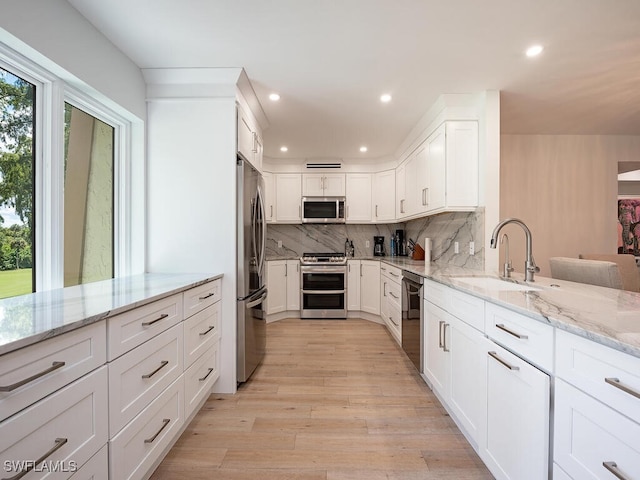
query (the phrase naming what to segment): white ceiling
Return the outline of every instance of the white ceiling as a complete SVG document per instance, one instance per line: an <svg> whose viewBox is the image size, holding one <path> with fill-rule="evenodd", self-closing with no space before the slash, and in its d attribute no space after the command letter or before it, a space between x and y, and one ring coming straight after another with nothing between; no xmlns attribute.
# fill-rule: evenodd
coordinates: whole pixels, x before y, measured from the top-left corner
<svg viewBox="0 0 640 480"><path fill-rule="evenodd" d="M140 67L244 67L271 124L264 134L266 156L274 158L376 158L392 155L412 128L441 93L474 93L486 90L502 91L502 133L640 134L640 0L155 0L68 0L75 8ZM534 59L525 58L523 50L536 42L546 47L542 55ZM380 94L393 94L392 103L379 103ZM273 90L283 97L277 104L267 98ZM365 155L357 151L362 144L370 149ZM286 155L279 151L281 144L290 147Z"/></svg>

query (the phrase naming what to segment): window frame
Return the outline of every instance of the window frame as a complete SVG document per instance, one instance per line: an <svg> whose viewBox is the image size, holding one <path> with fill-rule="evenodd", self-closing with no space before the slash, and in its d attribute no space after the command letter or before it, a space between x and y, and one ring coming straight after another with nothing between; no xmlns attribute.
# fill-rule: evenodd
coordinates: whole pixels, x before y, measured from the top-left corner
<svg viewBox="0 0 640 480"><path fill-rule="evenodd" d="M131 223L132 173L131 165L132 151L132 123L96 98L66 82L39 65L0 43L0 67L36 85L34 136L34 225L35 230L33 250L35 273L35 291L44 291L63 287L64 281L64 117L64 102L81 109L113 127L114 132L113 251L113 273L115 278L129 274L131 269L133 228Z"/></svg>

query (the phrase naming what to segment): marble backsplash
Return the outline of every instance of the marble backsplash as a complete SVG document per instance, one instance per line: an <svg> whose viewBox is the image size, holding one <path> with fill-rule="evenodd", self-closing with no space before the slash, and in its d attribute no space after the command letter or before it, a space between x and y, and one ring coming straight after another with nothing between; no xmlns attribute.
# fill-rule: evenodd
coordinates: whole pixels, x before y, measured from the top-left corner
<svg viewBox="0 0 640 480"><path fill-rule="evenodd" d="M404 229L407 237L424 246L424 237L432 238L432 262L480 269L484 268L484 209L480 208L473 212L458 212L441 214L397 224L335 225L293 225L267 224L267 258L271 259L300 257L304 252L343 252L346 238L353 241L356 257L373 256L373 237L381 235L385 237L386 250L388 253L391 235L398 229ZM475 242L475 255L469 255L469 241ZM454 244L457 240L459 244L459 254L454 253ZM278 241L282 241L282 247L278 247Z"/></svg>

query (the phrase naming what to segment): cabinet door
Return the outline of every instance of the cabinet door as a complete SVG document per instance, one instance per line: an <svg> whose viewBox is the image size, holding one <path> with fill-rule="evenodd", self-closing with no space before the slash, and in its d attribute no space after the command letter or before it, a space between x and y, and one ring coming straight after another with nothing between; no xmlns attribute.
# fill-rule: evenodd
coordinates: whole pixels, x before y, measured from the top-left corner
<svg viewBox="0 0 640 480"><path fill-rule="evenodd" d="M323 181L323 188L325 196L345 196L346 192L345 181L345 174L325 174Z"/></svg>
<svg viewBox="0 0 640 480"><path fill-rule="evenodd" d="M361 310L376 315L380 315L380 263L376 261L361 260Z"/></svg>
<svg viewBox="0 0 640 480"><path fill-rule="evenodd" d="M420 196L418 189L418 158L414 153L407 162L405 172L405 196L406 200L405 205L405 211L407 217L415 214L418 212L418 200Z"/></svg>
<svg viewBox="0 0 640 480"><path fill-rule="evenodd" d="M276 200L275 204L276 216L276 221L284 223L301 223L301 174L276 174Z"/></svg>
<svg viewBox="0 0 640 480"><path fill-rule="evenodd" d="M262 137L256 132L254 132L254 166L259 170L257 171L262 171L263 153L264 149Z"/></svg>
<svg viewBox="0 0 640 480"><path fill-rule="evenodd" d="M396 169L396 206L395 210L397 219L403 218L407 216L406 205L406 187L405 183L406 175L406 163L404 163Z"/></svg>
<svg viewBox="0 0 640 480"><path fill-rule="evenodd" d="M417 150L413 161L415 164L414 171L415 179L413 180L415 183L415 209L415 213L423 213L428 210L429 182L427 159L427 145L425 141Z"/></svg>
<svg viewBox="0 0 640 480"><path fill-rule="evenodd" d="M265 185L265 215L267 223L273 223L276 219L275 201L276 199L276 176L268 172L264 172L263 177Z"/></svg>
<svg viewBox="0 0 640 480"><path fill-rule="evenodd" d="M485 358L489 342L482 333L455 317L450 316L450 339L450 351L451 373L449 393L449 406L453 414L476 446L483 446L486 433L486 376L487 363Z"/></svg>
<svg viewBox="0 0 640 480"><path fill-rule="evenodd" d="M324 174L302 174L302 196L324 196Z"/></svg>
<svg viewBox="0 0 640 480"><path fill-rule="evenodd" d="M378 222L395 221L396 177L395 170L387 171L376 173L373 180L373 220Z"/></svg>
<svg viewBox="0 0 640 480"><path fill-rule="evenodd" d="M237 112L237 151L247 160L251 163L253 163L253 146L254 142L253 133L248 117L240 107L238 107Z"/></svg>
<svg viewBox="0 0 640 480"><path fill-rule="evenodd" d="M441 125L427 140L426 155L428 184L427 182L427 190L424 195L425 196L426 210L428 212L443 208L445 204L446 169L445 158L445 126Z"/></svg>
<svg viewBox="0 0 640 480"><path fill-rule="evenodd" d="M476 207L478 203L478 123L473 121L446 122L446 202L448 207L458 208Z"/></svg>
<svg viewBox="0 0 640 480"><path fill-rule="evenodd" d="M346 174L346 221L349 223L369 223L372 219L372 175L366 174Z"/></svg>
<svg viewBox="0 0 640 480"><path fill-rule="evenodd" d="M549 376L495 343L487 351L487 426L486 448L480 452L482 459L497 479L526 480L536 480L549 478L549 423L550 383Z"/></svg>
<svg viewBox="0 0 640 480"><path fill-rule="evenodd" d="M361 308L361 286L360 275L361 261L357 260L349 260L347 267L347 311L359 311Z"/></svg>
<svg viewBox="0 0 640 480"><path fill-rule="evenodd" d="M383 274L381 274L380 281L380 315L382 319L388 327L389 325L389 306L388 291L389 279Z"/></svg>
<svg viewBox="0 0 640 480"><path fill-rule="evenodd" d="M266 313L269 314L277 313L285 311L287 306L287 289L286 276L287 262L284 260L280 260L276 261L267 261L267 284L268 294L266 302Z"/></svg>
<svg viewBox="0 0 640 480"><path fill-rule="evenodd" d="M434 391L438 392L442 399L446 402L448 395L451 372L451 364L449 358L449 352L450 340L447 336L447 329L450 329L451 319L449 314L439 307L425 300L424 305L424 363L423 370Z"/></svg>
<svg viewBox="0 0 640 480"><path fill-rule="evenodd" d="M286 263L286 298L287 296L286 310L291 310L293 311L300 310L300 260L288 260Z"/></svg>

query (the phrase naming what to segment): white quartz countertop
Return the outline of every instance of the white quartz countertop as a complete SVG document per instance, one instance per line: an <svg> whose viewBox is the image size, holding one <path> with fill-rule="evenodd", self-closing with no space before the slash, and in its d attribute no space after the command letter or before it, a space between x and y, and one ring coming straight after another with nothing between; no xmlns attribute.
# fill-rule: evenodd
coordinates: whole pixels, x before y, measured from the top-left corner
<svg viewBox="0 0 640 480"><path fill-rule="evenodd" d="M476 270L433 264L425 265L424 261L387 257L383 261L435 281L484 299L537 320L640 358L640 294L626 291L564 281L538 276L533 283L524 282L523 274L513 274L512 282L533 287L535 290L514 291L497 289L489 282L484 286L482 280L475 286L460 280L464 277L490 277L497 280L498 275Z"/></svg>
<svg viewBox="0 0 640 480"><path fill-rule="evenodd" d="M46 291L0 300L0 356L7 353L69 331L107 318L221 277L223 275L191 274L148 274L143 274Z"/></svg>

